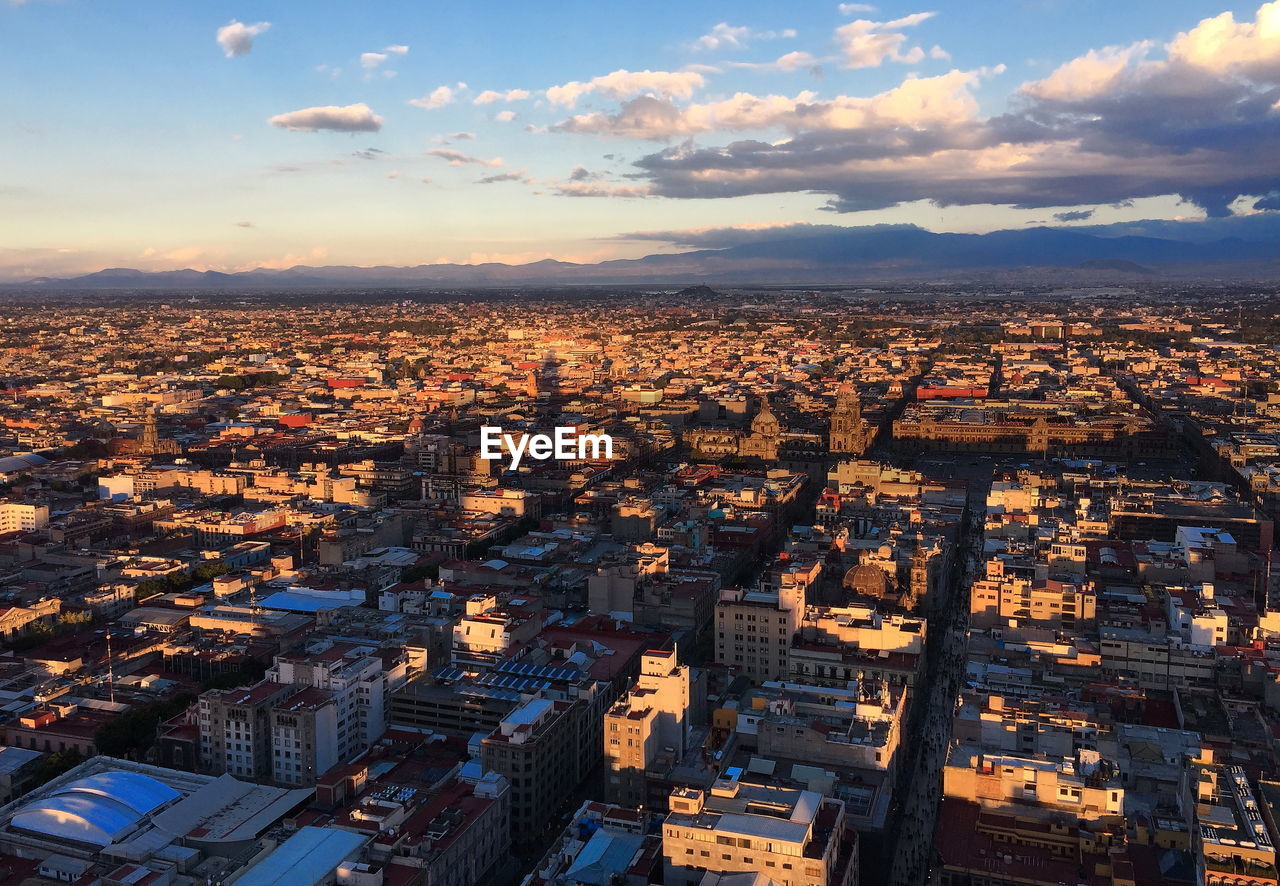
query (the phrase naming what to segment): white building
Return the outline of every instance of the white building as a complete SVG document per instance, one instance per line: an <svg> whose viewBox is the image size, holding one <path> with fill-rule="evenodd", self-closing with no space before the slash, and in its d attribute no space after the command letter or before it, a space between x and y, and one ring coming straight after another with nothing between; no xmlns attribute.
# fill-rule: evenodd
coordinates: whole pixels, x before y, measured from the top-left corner
<svg viewBox="0 0 1280 886"><path fill-rule="evenodd" d="M7 501L0 503L0 534L15 532L27 532L41 529L48 525L49 519L49 508L44 505L38 505Z"/></svg>

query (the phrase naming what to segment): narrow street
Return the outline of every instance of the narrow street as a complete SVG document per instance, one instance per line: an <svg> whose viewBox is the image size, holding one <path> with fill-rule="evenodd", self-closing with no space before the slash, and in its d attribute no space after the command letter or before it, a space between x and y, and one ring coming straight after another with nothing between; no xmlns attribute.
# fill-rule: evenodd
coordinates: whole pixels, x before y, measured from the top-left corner
<svg viewBox="0 0 1280 886"><path fill-rule="evenodd" d="M930 622L931 653L915 705L925 705L923 713L912 718L914 730L904 744L903 775L898 784L898 796L904 798L889 829L894 841L889 882L892 886L916 886L928 882L936 815L941 792L941 778L950 740L953 709L965 668L965 640L969 607L969 587L980 558L982 539L982 517L993 471L989 458L956 464L958 478L969 482L968 517L963 525L944 616Z"/></svg>

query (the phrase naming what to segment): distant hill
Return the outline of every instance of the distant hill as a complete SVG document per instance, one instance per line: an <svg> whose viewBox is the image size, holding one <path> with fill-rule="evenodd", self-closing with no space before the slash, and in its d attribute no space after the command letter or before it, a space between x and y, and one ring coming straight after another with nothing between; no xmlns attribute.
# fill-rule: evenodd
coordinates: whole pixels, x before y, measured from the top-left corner
<svg viewBox="0 0 1280 886"><path fill-rule="evenodd" d="M706 299L713 299L721 295L710 287L704 284L700 284L683 288L676 293L676 296L684 298L690 301L694 301Z"/></svg>
<svg viewBox="0 0 1280 886"><path fill-rule="evenodd" d="M1147 236L1102 236L1070 229L1041 227L976 234L935 233L910 225L877 225L811 234L800 232L724 248L648 255L642 258L582 264L550 260L521 265L490 263L471 265L437 264L409 267L297 266L283 270L261 269L235 273L188 270L152 272L115 268L68 279L40 278L4 288L11 289L307 289L311 288L495 286L560 283L599 284L698 282L706 289L688 288L691 299L715 294L709 283L834 283L866 280L962 276L1000 270L1087 272L1091 274L1190 276L1273 276L1280 272L1280 237L1254 241L1231 237L1201 243Z"/></svg>
<svg viewBox="0 0 1280 886"><path fill-rule="evenodd" d="M1154 273L1151 269L1125 259L1091 259L1079 263L1074 267L1085 270L1106 270L1146 275L1150 275Z"/></svg>

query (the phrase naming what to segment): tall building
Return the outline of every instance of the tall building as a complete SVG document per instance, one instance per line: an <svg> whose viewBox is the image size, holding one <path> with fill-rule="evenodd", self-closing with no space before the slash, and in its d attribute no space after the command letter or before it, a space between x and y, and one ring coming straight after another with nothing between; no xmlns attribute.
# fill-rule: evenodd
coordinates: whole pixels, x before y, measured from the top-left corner
<svg viewBox="0 0 1280 886"><path fill-rule="evenodd" d="M382 659L369 654L370 647L324 640L314 644L303 656L279 656L264 680L250 687L231 690L209 690L200 696L199 723L202 767L215 774L227 773L251 779L272 780L281 785L309 785L333 766L349 761L373 745L386 729L384 708L384 675Z"/></svg>
<svg viewBox="0 0 1280 886"><path fill-rule="evenodd" d="M530 843L552 822L558 809L577 786L585 773L584 761L578 751L575 709L581 702L558 701L539 697L527 702L504 717L497 728L481 742L481 757L484 769L504 775L511 784L511 829L513 841L522 844Z"/></svg>
<svg viewBox="0 0 1280 886"><path fill-rule="evenodd" d="M722 591L715 612L715 643L717 664L735 668L755 682L786 679L789 667L789 647L804 615L803 599L798 600L785 594L729 588Z"/></svg>
<svg viewBox="0 0 1280 886"><path fill-rule="evenodd" d="M604 756L608 771L605 786L606 801L632 806L643 805L647 793L646 773L652 771L660 758L680 760L689 749L692 720L692 673L689 667L678 664L676 651L650 650L643 655L640 676L626 697L615 703L604 717Z"/></svg>
<svg viewBox="0 0 1280 886"><path fill-rule="evenodd" d="M385 683L382 659L372 655L372 647L324 640L312 645L304 655L276 657L275 664L267 673L267 679L279 683L313 687L333 693L337 708L338 762L346 762L375 743L386 729L385 698Z"/></svg>
<svg viewBox="0 0 1280 886"><path fill-rule="evenodd" d="M670 796L670 812L663 826L664 882L669 886L690 886L704 882L705 874L760 873L781 886L853 886L857 883L858 847L856 833L846 825L844 804L813 791L752 784L721 778L707 791L678 787Z"/></svg>
<svg viewBox="0 0 1280 886"><path fill-rule="evenodd" d="M50 512L48 506L6 501L0 503L0 535L13 532L26 532L41 529L48 525Z"/></svg>
<svg viewBox="0 0 1280 886"><path fill-rule="evenodd" d="M311 785L321 775L337 764L340 740L339 723L339 697L334 693L309 686L275 703L270 711L272 780L279 785Z"/></svg>
<svg viewBox="0 0 1280 886"><path fill-rule="evenodd" d="M604 754L607 771L604 796L606 801L632 807L638 807L644 804L647 793L647 773L655 764L660 752L658 739L657 710L649 699L629 695L614 704L605 717L604 730Z"/></svg>
<svg viewBox="0 0 1280 886"><path fill-rule="evenodd" d="M631 695L650 702L657 711L656 725L661 743L682 755L688 750L692 723L691 700L691 667L678 664L677 652L674 648L670 650L648 650L642 657L640 674Z"/></svg>
<svg viewBox="0 0 1280 886"><path fill-rule="evenodd" d="M201 695L199 703L200 753L203 768L214 775L226 773L251 780L268 779L273 776L272 751L272 709L275 703L296 691L292 686L264 681L250 687L224 690L208 690Z"/></svg>

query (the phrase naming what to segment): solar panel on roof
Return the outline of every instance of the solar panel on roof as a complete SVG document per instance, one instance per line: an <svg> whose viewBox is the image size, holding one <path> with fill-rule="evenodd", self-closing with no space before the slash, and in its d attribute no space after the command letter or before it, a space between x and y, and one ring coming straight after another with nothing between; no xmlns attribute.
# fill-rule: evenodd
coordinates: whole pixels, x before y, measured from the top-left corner
<svg viewBox="0 0 1280 886"><path fill-rule="evenodd" d="M580 680L583 675L575 669L550 667L523 662L503 661L496 665L497 670L504 672L536 677L563 682L574 682Z"/></svg>

